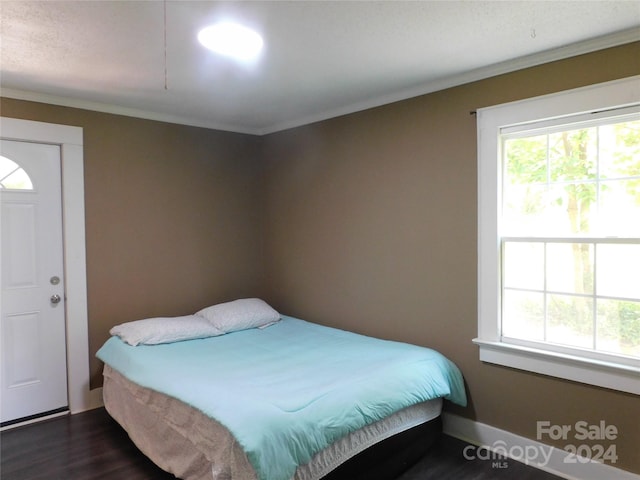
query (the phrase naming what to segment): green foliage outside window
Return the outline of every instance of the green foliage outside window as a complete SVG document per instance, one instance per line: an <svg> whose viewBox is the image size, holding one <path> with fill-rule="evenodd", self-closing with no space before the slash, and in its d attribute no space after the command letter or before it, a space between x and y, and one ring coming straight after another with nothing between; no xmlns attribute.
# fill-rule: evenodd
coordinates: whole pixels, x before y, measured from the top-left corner
<svg viewBox="0 0 640 480"><path fill-rule="evenodd" d="M504 162L503 217L507 219L511 234L527 237L640 237L640 120L635 120L519 137L507 138L503 144ZM625 250L620 247L618 256L610 256L608 262L616 264L620 275L597 279L599 244L578 241L570 244L572 272L565 272L574 285L564 291L546 292L546 341L611 352L640 356L640 292L640 287L630 293L598 293L604 288L628 292L629 266L640 265L640 247ZM540 312L539 304L523 305L521 311ZM639 258L622 257L622 251L631 253ZM633 277L638 282L637 271Z"/></svg>

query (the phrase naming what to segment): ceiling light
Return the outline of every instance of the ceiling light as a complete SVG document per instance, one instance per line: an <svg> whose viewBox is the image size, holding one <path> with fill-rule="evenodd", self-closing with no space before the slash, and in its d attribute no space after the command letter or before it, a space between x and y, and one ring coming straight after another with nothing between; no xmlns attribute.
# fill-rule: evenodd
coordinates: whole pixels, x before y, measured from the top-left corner
<svg viewBox="0 0 640 480"><path fill-rule="evenodd" d="M259 34L248 28L238 24L225 22L206 27L199 32L198 39L202 45L219 54L246 61L256 58L260 52L263 46L263 39Z"/></svg>

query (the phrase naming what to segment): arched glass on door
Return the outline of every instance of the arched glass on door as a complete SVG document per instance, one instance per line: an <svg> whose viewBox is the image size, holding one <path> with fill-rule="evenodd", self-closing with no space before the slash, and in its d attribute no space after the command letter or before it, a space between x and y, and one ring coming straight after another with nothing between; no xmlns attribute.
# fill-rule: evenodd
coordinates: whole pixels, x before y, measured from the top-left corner
<svg viewBox="0 0 640 480"><path fill-rule="evenodd" d="M0 155L0 190L33 190L33 184L29 176L24 169L15 162L5 157Z"/></svg>

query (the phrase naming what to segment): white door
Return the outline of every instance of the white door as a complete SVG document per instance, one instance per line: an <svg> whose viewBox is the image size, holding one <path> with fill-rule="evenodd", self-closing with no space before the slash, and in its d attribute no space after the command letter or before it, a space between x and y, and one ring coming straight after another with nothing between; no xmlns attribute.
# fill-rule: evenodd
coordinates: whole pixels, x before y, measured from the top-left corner
<svg viewBox="0 0 640 480"><path fill-rule="evenodd" d="M1 248L1 298L0 351L1 371L0 411L1 423L6 423L23 418L65 409L68 404L67 395L65 314L62 233L60 146L55 145L0 140Z"/></svg>

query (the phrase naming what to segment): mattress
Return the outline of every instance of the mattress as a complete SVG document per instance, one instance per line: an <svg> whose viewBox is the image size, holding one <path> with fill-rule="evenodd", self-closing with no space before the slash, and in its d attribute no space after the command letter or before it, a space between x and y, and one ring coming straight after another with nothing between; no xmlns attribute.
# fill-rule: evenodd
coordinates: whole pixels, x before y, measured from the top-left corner
<svg viewBox="0 0 640 480"><path fill-rule="evenodd" d="M466 402L463 378L458 368L439 352L420 346L378 339L315 324L283 315L281 320L265 328L246 328L225 334L159 344L131 345L116 336L111 337L96 354L109 368L104 371L108 378L118 378L133 398L130 408L147 405L152 425L170 417L169 426L197 447L206 460L191 461L181 466L170 466L171 471L183 478L208 478L202 468L223 468L221 473L212 472L213 478L288 480L292 478L319 478L342 461L341 457L327 456L327 448L347 438L350 446L346 451L355 453L380 438L362 434L364 426L376 425L369 431L375 432L383 420L400 418L403 427L412 425L404 416L410 407L436 399L445 399L464 406ZM116 417L118 402L110 402L108 386L105 398L109 410L146 454L164 468L163 458L172 456L161 435L150 435L147 443L142 435L147 429L130 427L136 415ZM309 474L304 474L301 466L314 465ZM198 411L197 423L187 412ZM393 428L386 425L383 430L393 436ZM193 477L188 471L201 463ZM208 425L205 431L199 430L201 425ZM212 459L206 455L222 455Z"/></svg>
<svg viewBox="0 0 640 480"><path fill-rule="evenodd" d="M230 479L253 480L257 475L245 453L229 430L218 422L192 407L175 398L134 383L105 364L103 393L105 406L112 417L122 425L138 448L161 468L185 480L225 480ZM437 398L402 409L389 416L350 433L314 455L308 463L298 467L293 478L297 480L315 480L321 478L349 459L373 445L399 433L438 418L442 407L442 398Z"/></svg>

